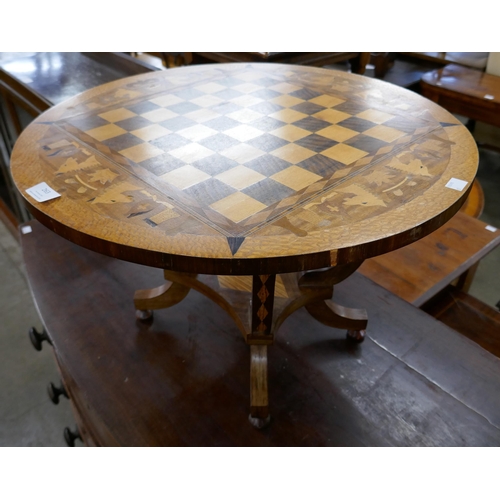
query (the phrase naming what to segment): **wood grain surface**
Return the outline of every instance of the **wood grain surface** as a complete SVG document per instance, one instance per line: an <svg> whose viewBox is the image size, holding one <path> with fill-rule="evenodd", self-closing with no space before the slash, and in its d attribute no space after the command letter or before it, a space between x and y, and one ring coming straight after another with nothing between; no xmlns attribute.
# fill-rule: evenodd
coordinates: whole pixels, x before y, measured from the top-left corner
<svg viewBox="0 0 500 500"><path fill-rule="evenodd" d="M35 218L65 238L107 255L159 268L208 274L270 274L299 271L355 262L407 245L441 226L461 207L477 171L477 148L469 132L449 112L410 91L358 75L318 68L265 63L248 64L238 63L184 67L128 78L97 87L45 112L22 133L12 154L12 175ZM45 180L62 197L40 204L26 194L26 189ZM466 182L461 192L445 186L453 177Z"/></svg>
<svg viewBox="0 0 500 500"><path fill-rule="evenodd" d="M180 304L158 313L152 325L136 322L132 300L134 288L163 282L162 271L106 257L71 244L32 220L32 233L20 234L28 277L35 302L55 347L55 352L85 443L109 446L498 446L500 442L500 360L421 311L356 273L335 288L337 299L347 307L360 304L370 312L370 327L362 346L346 342L344 332L321 325L300 309L285 322L268 357L270 425L260 431L248 424L248 388L250 381L248 348L230 317L195 290Z"/></svg>

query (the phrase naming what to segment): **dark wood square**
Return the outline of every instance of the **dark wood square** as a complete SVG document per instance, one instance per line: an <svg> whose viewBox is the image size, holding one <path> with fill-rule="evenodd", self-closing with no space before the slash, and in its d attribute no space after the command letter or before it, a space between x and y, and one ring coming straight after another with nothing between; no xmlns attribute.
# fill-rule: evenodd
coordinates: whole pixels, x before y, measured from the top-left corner
<svg viewBox="0 0 500 500"><path fill-rule="evenodd" d="M310 102L306 102L308 101L297 104L291 108L295 110L309 115L312 115L316 113L325 109L325 107Z"/></svg>
<svg viewBox="0 0 500 500"><path fill-rule="evenodd" d="M191 143L192 141L181 136L177 134L173 133L159 138L154 140L150 141L150 144L166 152L172 151L179 148Z"/></svg>
<svg viewBox="0 0 500 500"><path fill-rule="evenodd" d="M337 161L322 155L318 154L297 164L298 166L318 175L329 178L330 176L334 174L336 170L340 169L345 168L345 165Z"/></svg>
<svg viewBox="0 0 500 500"><path fill-rule="evenodd" d="M354 116L349 118L338 123L337 125L359 132L363 132L375 126L376 125L372 122Z"/></svg>
<svg viewBox="0 0 500 500"><path fill-rule="evenodd" d="M182 102L180 103L179 103L167 106L166 108L180 115L186 114L200 109L200 106L190 102Z"/></svg>
<svg viewBox="0 0 500 500"><path fill-rule="evenodd" d="M172 131L177 131L197 125L197 122L194 121L182 116L171 118L159 123L162 126Z"/></svg>
<svg viewBox="0 0 500 500"><path fill-rule="evenodd" d="M183 89L175 90L171 92L174 95L187 101L194 99L198 97L206 95L205 93L197 89L193 88L185 88Z"/></svg>
<svg viewBox="0 0 500 500"><path fill-rule="evenodd" d="M149 101L144 101L136 104L128 105L125 108L139 115L160 108L160 106Z"/></svg>
<svg viewBox="0 0 500 500"><path fill-rule="evenodd" d="M249 107L252 110L265 115L271 114L279 111L283 109L283 107L277 104L269 102L261 102L256 104Z"/></svg>
<svg viewBox="0 0 500 500"><path fill-rule="evenodd" d="M252 95L261 98L265 100L270 100L283 94L281 94L281 93L271 89L265 88L264 89L260 89L255 91L250 94ZM274 82L274 84L278 83L280 82Z"/></svg>
<svg viewBox="0 0 500 500"><path fill-rule="evenodd" d="M137 145L145 142L138 137L132 134L128 133L106 140L100 142L107 146L111 149L117 152Z"/></svg>
<svg viewBox="0 0 500 500"><path fill-rule="evenodd" d="M213 111L222 115L226 115L244 109L242 107L230 102L223 102L220 104L216 105L211 108Z"/></svg>
<svg viewBox="0 0 500 500"><path fill-rule="evenodd" d="M267 153L286 145L290 142L270 134L267 133L247 141L248 144Z"/></svg>
<svg viewBox="0 0 500 500"><path fill-rule="evenodd" d="M220 116L222 117L215 118L211 120L204 122L203 125L211 128L220 132L233 128L241 124L239 122L233 119L225 116Z"/></svg>
<svg viewBox="0 0 500 500"><path fill-rule="evenodd" d="M221 90L213 94L212 95L226 101L236 98L242 95L244 95L243 93L231 88L226 88L228 89Z"/></svg>
<svg viewBox="0 0 500 500"><path fill-rule="evenodd" d="M312 134L294 142L301 146L316 152L319 153L339 143L338 142L315 134Z"/></svg>
<svg viewBox="0 0 500 500"><path fill-rule="evenodd" d="M322 95L323 95L323 93L310 89L303 88L290 93L291 96L306 100L308 100L313 99Z"/></svg>
<svg viewBox="0 0 500 500"><path fill-rule="evenodd" d="M243 193L255 199L268 206L269 206L295 194L295 191L272 179L267 178L242 190Z"/></svg>
<svg viewBox="0 0 500 500"><path fill-rule="evenodd" d="M268 177L293 165L289 162L284 160L270 154L266 154L255 159L245 163L245 167L246 166Z"/></svg>
<svg viewBox="0 0 500 500"><path fill-rule="evenodd" d="M165 174L171 171L186 165L185 162L167 153L154 157L144 161L140 163L141 167L144 167L152 173L158 176Z"/></svg>
<svg viewBox="0 0 500 500"><path fill-rule="evenodd" d="M220 152L225 150L240 143L241 142L223 133L220 133L198 141L200 144L209 149L216 152Z"/></svg>
<svg viewBox="0 0 500 500"><path fill-rule="evenodd" d="M208 206L236 192L237 190L219 180L212 177L191 187L184 190L183 192L197 200L202 206Z"/></svg>
<svg viewBox="0 0 500 500"><path fill-rule="evenodd" d="M215 176L232 168L238 165L236 161L217 153L204 158L193 162L193 166L197 168L210 175Z"/></svg>
<svg viewBox="0 0 500 500"><path fill-rule="evenodd" d="M91 130L91 129L110 124L108 121L96 115L89 115L91 116L80 117L82 118L71 119L68 123L83 131Z"/></svg>
<svg viewBox="0 0 500 500"><path fill-rule="evenodd" d="M316 132L325 128L331 125L330 123L313 117L307 117L293 123L294 126L298 127L310 132Z"/></svg>
<svg viewBox="0 0 500 500"><path fill-rule="evenodd" d="M286 125L286 123L282 121L269 117L264 117L259 119L252 122L251 126L263 131L268 132L275 130L282 127Z"/></svg>
<svg viewBox="0 0 500 500"><path fill-rule="evenodd" d="M361 150L374 154L381 148L387 146L387 142L361 134L359 134L354 137L343 142L346 144Z"/></svg>
<svg viewBox="0 0 500 500"><path fill-rule="evenodd" d="M140 116L136 116L134 117L114 123L118 126L128 131L131 131L146 127L153 123L149 120Z"/></svg>
<svg viewBox="0 0 500 500"><path fill-rule="evenodd" d="M228 87L232 87L243 84L244 82L242 80L234 77L224 77L217 81L218 84Z"/></svg>

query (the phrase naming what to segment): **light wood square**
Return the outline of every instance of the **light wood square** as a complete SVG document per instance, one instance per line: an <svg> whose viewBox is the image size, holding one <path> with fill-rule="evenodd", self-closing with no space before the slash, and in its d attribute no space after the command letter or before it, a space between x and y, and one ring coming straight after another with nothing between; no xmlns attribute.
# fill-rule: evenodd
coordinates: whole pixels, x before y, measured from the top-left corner
<svg viewBox="0 0 500 500"><path fill-rule="evenodd" d="M298 145L294 143L291 143L273 151L269 153L291 163L295 164L305 160L316 154L315 152Z"/></svg>
<svg viewBox="0 0 500 500"><path fill-rule="evenodd" d="M395 117L394 115L373 109L368 109L356 115L358 117L370 121L374 123L381 124Z"/></svg>
<svg viewBox="0 0 500 500"><path fill-rule="evenodd" d="M297 166L292 166L271 176L272 179L296 191L298 191L322 179L322 177Z"/></svg>
<svg viewBox="0 0 500 500"><path fill-rule="evenodd" d="M262 156L264 152L247 144L242 143L227 149L222 152L223 155L238 162L242 164Z"/></svg>
<svg viewBox="0 0 500 500"><path fill-rule="evenodd" d="M248 125L241 125L225 131L224 134L225 134L238 140L241 142L246 142L263 134L264 132Z"/></svg>
<svg viewBox="0 0 500 500"><path fill-rule="evenodd" d="M321 154L335 160L347 165L356 161L369 154L366 152L358 149L345 144L338 144L324 151Z"/></svg>
<svg viewBox="0 0 500 500"><path fill-rule="evenodd" d="M148 143L144 143L119 151L119 153L133 161L137 163L160 155L164 153L164 151L160 149L155 147Z"/></svg>
<svg viewBox="0 0 500 500"><path fill-rule="evenodd" d="M241 190L254 184L264 179L265 176L253 170L242 165L240 165L228 171L222 173L216 176L215 178L236 189Z"/></svg>
<svg viewBox="0 0 500 500"><path fill-rule="evenodd" d="M135 113L125 108L116 109L97 115L100 117L112 123L113 123L137 116Z"/></svg>
<svg viewBox="0 0 500 500"><path fill-rule="evenodd" d="M285 107L292 107L305 101L302 99L288 95L281 95L279 96L274 98L269 102Z"/></svg>
<svg viewBox="0 0 500 500"><path fill-rule="evenodd" d="M336 124L351 117L351 115L337 110L331 109L326 109L312 115L316 118L333 124Z"/></svg>
<svg viewBox="0 0 500 500"><path fill-rule="evenodd" d="M328 95L321 95L310 100L309 102L326 107L330 108L338 105L346 101L340 98Z"/></svg>
<svg viewBox="0 0 500 500"><path fill-rule="evenodd" d="M268 77L268 75L259 71L255 71L255 69L251 69L253 70L242 72L244 73L238 73L237 75L237 79L249 82L258 80L262 78Z"/></svg>
<svg viewBox="0 0 500 500"><path fill-rule="evenodd" d="M196 161L207 157L215 153L214 152L197 143L192 143L170 151L169 153L177 158L182 160L187 163L192 163Z"/></svg>
<svg viewBox="0 0 500 500"><path fill-rule="evenodd" d="M321 130L315 133L326 138L334 140L338 142L343 142L359 134L359 132L354 131L350 129L340 126L341 125L332 124L332 125Z"/></svg>
<svg viewBox="0 0 500 500"><path fill-rule="evenodd" d="M177 132L177 134L182 136L194 142L198 142L217 133L215 130L200 124L199 124L183 129Z"/></svg>
<svg viewBox="0 0 500 500"><path fill-rule="evenodd" d="M209 206L212 207L211 208L236 223L237 223L268 207L262 203L241 192L236 192L217 202Z"/></svg>
<svg viewBox="0 0 500 500"><path fill-rule="evenodd" d="M198 97L191 100L189 101L195 104L204 108L209 108L207 107L215 106L224 101L220 98L212 95L203 95Z"/></svg>
<svg viewBox="0 0 500 500"><path fill-rule="evenodd" d="M226 87L215 82L211 82L203 84L202 84L196 87L195 88L200 91L208 94L212 94L226 89Z"/></svg>
<svg viewBox="0 0 500 500"><path fill-rule="evenodd" d="M227 117L233 119L242 123L248 123L256 120L265 116L260 113L253 111L253 110L245 108L234 112L227 115Z"/></svg>
<svg viewBox="0 0 500 500"><path fill-rule="evenodd" d="M260 103L263 102L263 99L251 95L245 94L246 95L241 95L230 99L230 102L242 107L249 107Z"/></svg>
<svg viewBox="0 0 500 500"><path fill-rule="evenodd" d="M114 124L110 124L102 126L86 131L85 133L97 140L102 141L116 137L127 133L127 131L118 126Z"/></svg>
<svg viewBox="0 0 500 500"><path fill-rule="evenodd" d="M199 183L211 177L204 172L190 165L186 165L161 176L160 177L169 183L173 185L179 189L183 190Z"/></svg>
<svg viewBox="0 0 500 500"><path fill-rule="evenodd" d="M298 90L301 90L301 87L291 84L285 82L281 82L269 88L272 90L285 94L289 94Z"/></svg>
<svg viewBox="0 0 500 500"><path fill-rule="evenodd" d="M263 87L259 85L257 85L253 83L248 82L243 84L232 87L236 91L249 94L250 93L255 92L262 89Z"/></svg>
<svg viewBox="0 0 500 500"><path fill-rule="evenodd" d="M170 110L163 108L159 108L154 110L141 114L142 117L149 120L149 121L157 123L165 120L173 118L178 116L178 114Z"/></svg>
<svg viewBox="0 0 500 500"><path fill-rule="evenodd" d="M271 134L288 141L293 142L301 139L312 134L313 133L292 125L287 125L278 129L277 129L270 132Z"/></svg>
<svg viewBox="0 0 500 500"><path fill-rule="evenodd" d="M184 100L172 94L167 94L150 100L150 103L151 102L159 106L163 106L164 107L169 106L183 102L184 102Z"/></svg>
<svg viewBox="0 0 500 500"><path fill-rule="evenodd" d="M151 141L169 134L171 133L169 130L157 124L154 124L149 126L138 129L131 132L134 135L145 141Z"/></svg>
<svg viewBox="0 0 500 500"><path fill-rule="evenodd" d="M201 109L193 111L184 115L183 116L196 122L201 123L217 118L221 116L220 114L210 109Z"/></svg>
<svg viewBox="0 0 500 500"><path fill-rule="evenodd" d="M394 141L403 136L407 134L399 130L389 127L382 125L378 125L374 127L363 132L363 134L389 143Z"/></svg>
<svg viewBox="0 0 500 500"><path fill-rule="evenodd" d="M308 115L289 108L284 109L276 112L269 116L286 123L293 123L302 119L308 117Z"/></svg>

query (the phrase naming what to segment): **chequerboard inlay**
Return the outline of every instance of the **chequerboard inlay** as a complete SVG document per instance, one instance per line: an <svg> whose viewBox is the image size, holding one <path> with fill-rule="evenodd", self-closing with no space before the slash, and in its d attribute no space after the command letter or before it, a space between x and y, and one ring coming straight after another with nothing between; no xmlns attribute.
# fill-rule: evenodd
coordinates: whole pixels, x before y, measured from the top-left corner
<svg viewBox="0 0 500 500"><path fill-rule="evenodd" d="M147 232L154 231L160 239L174 238L176 244L167 251L177 252L177 238L183 235L196 236L186 254L205 256L220 252L223 241L229 258L250 258L269 244L277 257L299 251L314 252L321 233L333 235L338 229L345 239L345 229L373 219L376 226L380 217L416 200L432 188L450 166L457 135L464 134L463 128L448 112L422 108L423 99L407 91L359 76L314 68L268 64L229 64L175 69L114 82L67 107L60 105L37 120L45 128L37 139L44 178L59 193L88 210ZM302 250L298 249L309 236L314 240Z"/></svg>

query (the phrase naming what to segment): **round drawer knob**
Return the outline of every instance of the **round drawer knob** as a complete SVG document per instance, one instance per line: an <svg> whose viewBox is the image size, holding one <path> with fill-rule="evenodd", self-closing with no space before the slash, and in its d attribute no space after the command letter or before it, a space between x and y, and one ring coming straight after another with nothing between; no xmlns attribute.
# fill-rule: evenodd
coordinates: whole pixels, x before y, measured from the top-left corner
<svg viewBox="0 0 500 500"><path fill-rule="evenodd" d="M54 383L50 382L47 388L47 391L50 399L53 403L57 405L59 401L60 396L64 396L65 398L69 399L69 397L61 381L59 388L55 386Z"/></svg>
<svg viewBox="0 0 500 500"><path fill-rule="evenodd" d="M73 431L68 427L67 426L64 430L64 438L66 442L69 447L74 447L76 439L78 439L82 442L82 439L78 430L77 428Z"/></svg>
<svg viewBox="0 0 500 500"><path fill-rule="evenodd" d="M45 330L44 329L42 333L39 333L33 326L29 331L29 337L32 344L37 351L41 351L42 349L42 343L43 341L47 341L51 346L53 344L52 343Z"/></svg>

